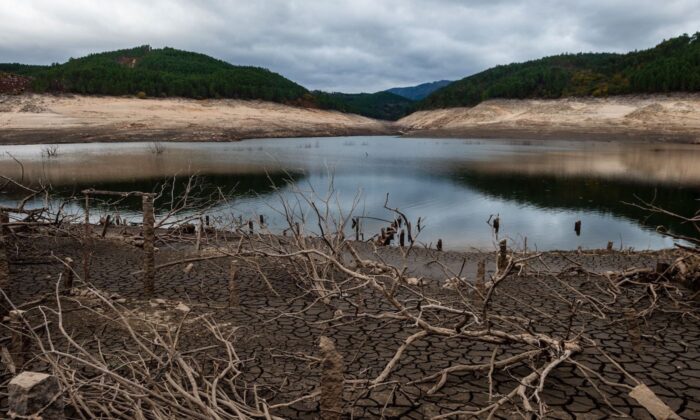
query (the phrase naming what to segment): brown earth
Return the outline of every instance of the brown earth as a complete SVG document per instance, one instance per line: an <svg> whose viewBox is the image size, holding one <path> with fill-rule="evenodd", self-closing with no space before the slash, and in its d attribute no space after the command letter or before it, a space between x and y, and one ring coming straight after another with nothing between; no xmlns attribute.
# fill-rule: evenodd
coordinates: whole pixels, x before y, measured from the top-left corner
<svg viewBox="0 0 700 420"><path fill-rule="evenodd" d="M256 272L243 271L239 282L240 307L227 308L228 259L197 262L192 270L185 274L179 264L158 271L154 297L166 299L160 306L173 307L184 301L196 315L208 313L221 322L241 327L235 339L237 352L245 363L244 376L257 384L260 395L273 405L315 392L319 384L320 368L313 358L319 356L319 337L331 337L345 362L346 378L371 378L377 375L407 335L408 325L393 320L367 319L362 322L326 321L338 317L337 309L318 304L301 313L315 298L301 295L293 281L273 274L269 276L279 296L272 295ZM646 318L641 326L642 345L632 343L624 322L620 318L601 320L582 312L574 327L583 328L630 373L648 385L670 407L685 419L700 416L700 353L700 329L696 321L678 316L670 307ZM432 384L403 385L456 363L488 363L495 350L485 343L427 338L408 349L391 376L399 382L372 389L361 387L345 393L345 403L355 418L399 418L422 419L460 409L488 405L489 379L483 374L452 375L443 389L433 396L424 393ZM11 295L18 304L54 289L63 268L48 256L67 257L80 261L81 251L79 240L61 237L26 240L20 238L11 248ZM111 239L93 241L91 281L97 288L124 296L127 307L161 316L150 301L144 300L141 279L132 273L141 268L142 250ZM560 314L566 324L568 309L559 302L544 298L543 290L551 290L573 300L572 289L535 276L513 278L501 286L493 304L501 310L533 318L533 330L548 334L561 334L560 327L545 314ZM551 373L542 397L550 407L548 417L562 419L616 417L599 394L572 364L564 364ZM423 291L446 301L456 298L456 292L444 288L430 261L436 259L457 269L466 261L464 274L473 280L478 260L487 257L489 273L494 269L494 254L417 250L408 262L414 272L428 278ZM561 268L574 262L591 271L651 266L658 260L673 260L673 251L649 253L597 252L547 253L542 261L552 268ZM77 307L68 318L66 327L87 342L99 335L103 346L119 346L120 339L101 321L87 317ZM609 401L619 412L636 419L651 419L650 414L627 395L624 389L602 385ZM274 413L286 418L319 418L319 402L314 399L297 403ZM157 264L195 255L191 245L158 243ZM625 383L626 377L586 352L576 359L616 382ZM493 377L495 393L506 393L522 373L520 367L507 371L495 371ZM580 291L590 288L586 275L572 275L567 281ZM379 252L385 261L398 261L401 257L396 248L385 248ZM381 297L364 290L364 306L375 307ZM504 408L495 418L513 418L517 413ZM353 308L342 308L348 314Z"/></svg>
<svg viewBox="0 0 700 420"><path fill-rule="evenodd" d="M590 139L649 141L666 141L692 143L700 143L700 95L694 94L664 96L658 95L612 97L603 99L593 98L574 98L555 100L489 100L470 108L455 108L416 112L398 121L397 125L405 133L411 136L483 138L546 139Z"/></svg>
<svg viewBox="0 0 700 420"><path fill-rule="evenodd" d="M288 106L271 102L232 100L195 100L178 98L160 99L139 99L131 97L59 96L29 94L18 96L0 95L0 144L61 143L72 143L110 141L139 141L150 140L173 141L231 141L249 138L284 137L309 137L355 135L378 135L395 133L395 129L387 123L356 115L324 110Z"/></svg>

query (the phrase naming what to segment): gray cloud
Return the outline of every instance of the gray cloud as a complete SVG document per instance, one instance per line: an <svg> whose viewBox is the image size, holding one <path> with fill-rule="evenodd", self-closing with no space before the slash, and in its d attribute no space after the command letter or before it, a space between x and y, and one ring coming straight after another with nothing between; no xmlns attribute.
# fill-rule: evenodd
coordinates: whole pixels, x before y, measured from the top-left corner
<svg viewBox="0 0 700 420"><path fill-rule="evenodd" d="M202 52L233 63L266 67L282 74L309 88L337 91L371 91L441 79L457 79L495 65L565 52L594 51L620 52L651 47L663 39L700 30L700 8L695 0L616 0L561 1L489 0L464 1L452 0L248 0L156 1L128 0L113 1L83 0L3 0L0 10L0 62L14 61L42 64L62 61L92 52L149 44L155 47L168 46Z"/></svg>

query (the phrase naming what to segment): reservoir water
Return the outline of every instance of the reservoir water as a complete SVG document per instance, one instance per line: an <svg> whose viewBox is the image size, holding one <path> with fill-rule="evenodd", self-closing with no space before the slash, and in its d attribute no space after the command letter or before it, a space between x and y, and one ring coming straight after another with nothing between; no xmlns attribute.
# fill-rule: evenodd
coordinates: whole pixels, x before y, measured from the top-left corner
<svg viewBox="0 0 700 420"><path fill-rule="evenodd" d="M308 214L310 207L295 200L295 191L304 191L318 201L327 194L331 183L335 191L332 208L364 216L361 223L366 238L379 231L393 215L383 207L388 194L389 205L400 209L415 222L420 216L422 229L418 240L426 245L442 239L446 249L492 248L496 238L486 220L497 214L500 218L499 238L508 237L515 246L522 245L526 236L529 249L603 248L611 240L617 248L656 249L674 246L671 240L656 233L656 225L663 225L678 233L691 233L689 227L665 217L653 216L627 203L652 200L678 214L693 215L700 205L700 146L638 143L614 143L571 141L506 141L471 139L412 139L392 137L337 137L321 138L264 139L225 143L102 143L57 145L55 156L46 156L51 148L44 145L0 146L0 174L26 184L50 186L52 207L66 200L65 211L80 214L82 207L81 189L92 188L120 191L164 191L156 205L162 215L170 205L170 194L180 194L189 176L197 175L197 193L202 197L230 195L230 200L222 201L209 211L213 217L249 220L263 214L271 231L282 228L285 220L279 212L282 200L295 203L299 211ZM95 215L115 212L135 222L140 218L138 201L132 199L101 206ZM2 204L13 204L25 194L7 184L0 193ZM574 222L583 222L580 236L574 232ZM32 206L44 205L41 197L31 201ZM307 229L314 231L315 223L308 223Z"/></svg>

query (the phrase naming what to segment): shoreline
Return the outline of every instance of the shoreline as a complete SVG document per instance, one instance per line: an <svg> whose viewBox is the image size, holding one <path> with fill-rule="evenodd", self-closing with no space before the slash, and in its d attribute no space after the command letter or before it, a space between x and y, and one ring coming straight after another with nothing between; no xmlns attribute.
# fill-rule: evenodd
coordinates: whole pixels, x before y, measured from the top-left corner
<svg viewBox="0 0 700 420"><path fill-rule="evenodd" d="M225 100L196 100L179 98L141 99L126 97L60 96L28 94L15 96L0 95L0 144L9 145L156 141L232 142L249 139L275 138L396 135L406 138L426 137L439 138L468 138L514 140L585 140L611 142L626 142L700 144L700 95L613 97L604 99L586 98L572 98L551 100L489 100L470 108L454 108L415 112L395 122L376 120L358 115L257 101Z"/></svg>

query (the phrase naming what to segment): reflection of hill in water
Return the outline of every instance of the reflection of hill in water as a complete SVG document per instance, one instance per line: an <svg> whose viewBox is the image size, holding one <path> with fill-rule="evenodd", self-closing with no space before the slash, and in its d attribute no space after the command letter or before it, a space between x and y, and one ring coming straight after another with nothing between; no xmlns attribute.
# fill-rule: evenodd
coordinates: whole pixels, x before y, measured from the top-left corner
<svg viewBox="0 0 700 420"><path fill-rule="evenodd" d="M642 184L637 182L594 178L559 176L539 174L531 177L524 174L512 174L483 173L472 171L453 172L450 177L459 183L464 184L486 195L544 209L586 210L607 213L635 221L642 225L653 228L662 224L670 228L673 232L685 234L697 234L690 225L679 223L670 218L657 215L650 216L647 212L622 202L637 202L636 196L647 201L654 199L668 210L681 215L693 215L699 209L700 189L693 187Z"/></svg>
<svg viewBox="0 0 700 420"><path fill-rule="evenodd" d="M191 187L191 197L199 197L199 201L193 200L190 204L200 207L204 207L221 198L222 193L234 199L268 194L274 191L274 186L281 186L290 180L297 182L303 179L305 175L301 173L278 172L267 174L198 175L194 178ZM182 176L175 178L166 178L142 179L130 181L91 183L83 183L69 186L65 185L53 188L52 193L57 199L67 199L75 196L82 197L81 190L88 188L111 191L126 191L163 192L155 204L157 212L168 210L173 199L182 196L186 191L189 177ZM138 196L119 200L117 207L121 210L140 212L142 207L142 201ZM11 200L17 200L23 197L22 193L12 192L5 196ZM111 202L116 202L115 197L99 197L99 199ZM167 188L161 187L167 183ZM81 206L83 200L78 200Z"/></svg>

